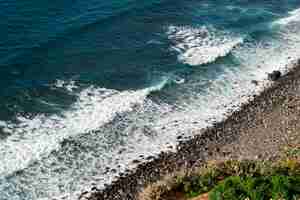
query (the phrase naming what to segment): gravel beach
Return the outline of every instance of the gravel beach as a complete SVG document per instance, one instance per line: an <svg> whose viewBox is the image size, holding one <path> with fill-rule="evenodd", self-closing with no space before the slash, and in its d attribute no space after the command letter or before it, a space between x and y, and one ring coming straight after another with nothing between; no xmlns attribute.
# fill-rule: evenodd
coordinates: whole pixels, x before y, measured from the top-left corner
<svg viewBox="0 0 300 200"><path fill-rule="evenodd" d="M158 158L153 158L147 163L140 164L138 168L134 171L121 175L119 179L110 185L104 190L99 190L95 188L88 192L83 193L79 200L136 200L138 192L148 184L158 180L161 177L169 173L184 169L189 169L196 166L200 166L204 162L210 160L238 159L273 160L280 156L283 147L290 145L298 145L300 141L300 60L288 73L281 77L259 95L255 96L251 101L241 106L239 110L234 112L225 120L216 124L212 127L199 131L193 138L183 141L178 145L176 153L161 153Z"/></svg>

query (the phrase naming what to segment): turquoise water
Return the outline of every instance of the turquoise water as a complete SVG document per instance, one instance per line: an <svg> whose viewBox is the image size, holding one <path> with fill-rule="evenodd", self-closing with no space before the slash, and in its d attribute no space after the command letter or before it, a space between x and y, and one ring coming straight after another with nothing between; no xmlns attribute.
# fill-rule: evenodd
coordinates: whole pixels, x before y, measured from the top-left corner
<svg viewBox="0 0 300 200"><path fill-rule="evenodd" d="M223 118L228 109L236 109L240 103L248 99L244 97L259 91L268 72L277 69L283 69L300 55L300 2L295 0L257 1L237 0L233 1L191 0L180 1L158 0L140 1L132 0L104 1L100 0L39 2L35 1L0 0L1 15L0 22L0 173L0 200L21 200L63 198L69 199L94 186L102 188L105 183L110 183L118 173L135 167L131 160L157 154L162 151L173 151L179 135L194 136L195 131ZM261 84L257 87L250 82L257 79Z"/></svg>

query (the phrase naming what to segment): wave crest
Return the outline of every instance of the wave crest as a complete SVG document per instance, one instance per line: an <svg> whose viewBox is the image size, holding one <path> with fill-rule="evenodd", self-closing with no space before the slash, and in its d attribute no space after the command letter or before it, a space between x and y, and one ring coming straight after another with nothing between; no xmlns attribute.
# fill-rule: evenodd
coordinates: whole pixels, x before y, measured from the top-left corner
<svg viewBox="0 0 300 200"><path fill-rule="evenodd" d="M273 24L282 25L287 25L293 22L297 22L298 21L299 23L300 19L300 8L299 8L295 10L294 10L290 12L289 11L289 16L287 17L285 17L274 22Z"/></svg>
<svg viewBox="0 0 300 200"><path fill-rule="evenodd" d="M77 102L68 110L60 114L50 116L38 115L32 119L24 117L18 117L18 123L0 122L0 126L5 132L14 133L4 141L0 141L0 167L0 175L6 176L15 172L15 171L24 169L33 162L48 156L52 151L60 149L60 144L64 139L94 131L111 121L120 114L132 111L136 105L141 107L149 94L154 91L161 90L168 81L166 76L160 83L147 88L135 91L125 91L121 92L104 88L96 88L92 86L84 90L79 93Z"/></svg>
<svg viewBox="0 0 300 200"><path fill-rule="evenodd" d="M213 62L218 58L223 57L230 53L234 47L244 42L242 37L236 37L232 36L232 34L216 30L216 29L203 26L199 28L184 27L170 26L167 31L168 37L174 44L171 48L179 53L178 60L182 62L193 66L207 64Z"/></svg>

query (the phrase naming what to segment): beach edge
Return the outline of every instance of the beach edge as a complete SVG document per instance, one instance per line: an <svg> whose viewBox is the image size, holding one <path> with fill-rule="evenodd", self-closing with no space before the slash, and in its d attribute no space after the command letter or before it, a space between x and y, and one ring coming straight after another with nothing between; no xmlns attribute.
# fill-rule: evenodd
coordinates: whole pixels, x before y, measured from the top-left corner
<svg viewBox="0 0 300 200"><path fill-rule="evenodd" d="M158 181L162 177L168 174L184 169L188 169L205 162L215 157L214 152L220 157L225 156L226 152L220 152L221 147L229 144L233 144L238 138L242 136L243 129L250 127L256 123L257 115L269 112L274 107L281 104L285 99L289 98L290 91L299 87L300 81L300 60L297 60L286 74L281 77L270 86L264 89L259 95L255 95L247 102L241 105L239 109L231 114L222 121L216 123L211 127L199 131L198 134L189 139L181 141L177 147L176 152L161 152L159 156L148 162L142 163L132 171L127 171L126 174L121 174L119 178L111 184L106 186L103 190L93 188L89 191L83 193L79 198L81 200L136 200L139 192L146 186L151 183Z"/></svg>

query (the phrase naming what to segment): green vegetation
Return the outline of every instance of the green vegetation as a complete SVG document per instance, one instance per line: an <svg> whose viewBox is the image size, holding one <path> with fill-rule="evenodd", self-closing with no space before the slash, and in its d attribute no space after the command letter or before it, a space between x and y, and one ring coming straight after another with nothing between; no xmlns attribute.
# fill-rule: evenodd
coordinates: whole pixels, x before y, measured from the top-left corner
<svg viewBox="0 0 300 200"><path fill-rule="evenodd" d="M243 177L233 176L227 178L219 184L210 192L209 199L212 200L243 200L247 199L256 200L267 200L274 199L297 200L299 196L300 192L300 176L296 177L280 175L276 175L272 176L248 177Z"/></svg>
<svg viewBox="0 0 300 200"><path fill-rule="evenodd" d="M213 165L215 166L208 165L205 169L201 169L200 171L185 177L180 180L176 189L182 192L189 197L194 197L206 192L210 192L209 196L211 200L236 200L249 198L250 200L279 199L293 200L300 195L300 164L294 160L287 159L286 161L278 163L274 165L266 162L264 163L252 161L228 161Z"/></svg>
<svg viewBox="0 0 300 200"><path fill-rule="evenodd" d="M209 200L271 200L300 200L300 147L290 147L284 152L285 156L279 161L274 163L270 162L256 161L233 161L231 160L223 162L210 162L203 167L190 172L182 172L175 175L171 175L159 182L148 187L142 194L140 200L167 200L175 193L180 193L184 195L186 199L198 196L205 193L209 193Z"/></svg>

